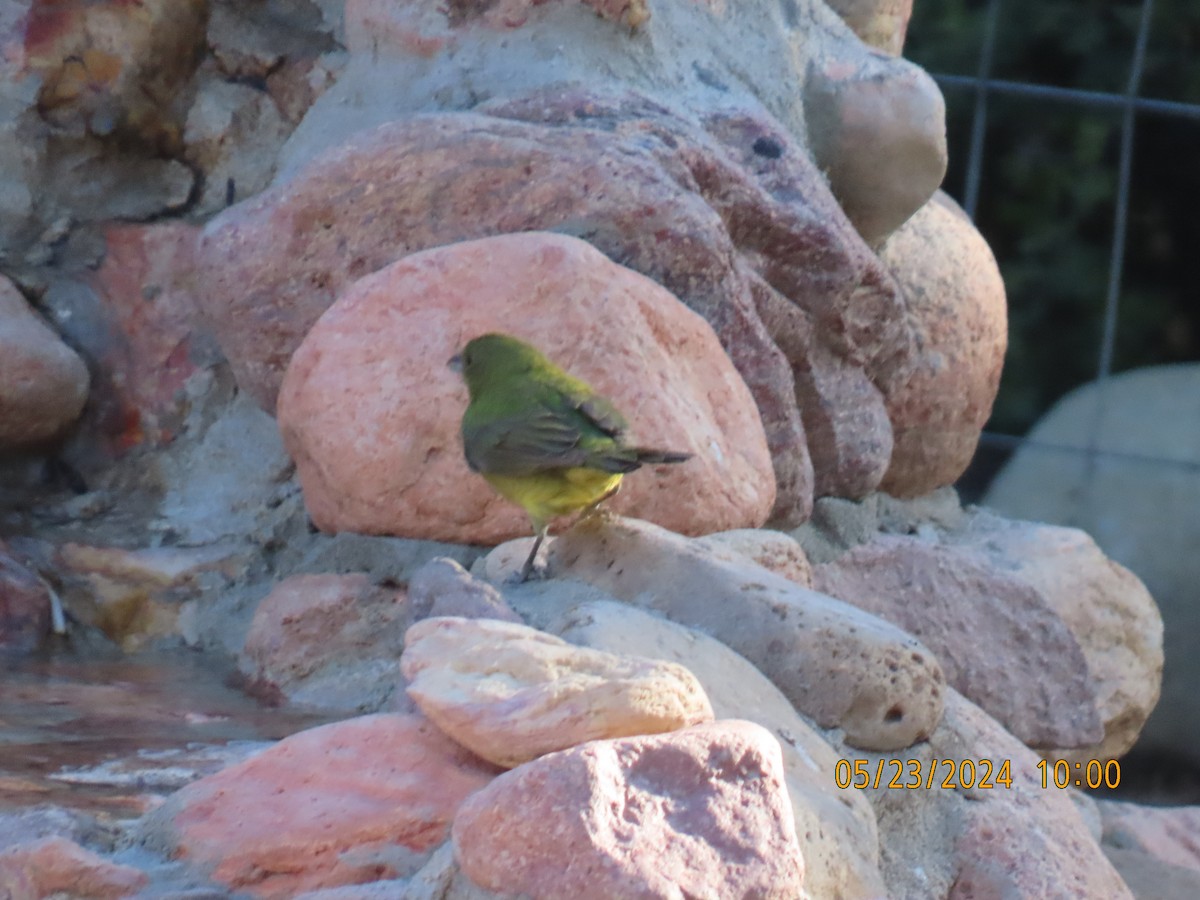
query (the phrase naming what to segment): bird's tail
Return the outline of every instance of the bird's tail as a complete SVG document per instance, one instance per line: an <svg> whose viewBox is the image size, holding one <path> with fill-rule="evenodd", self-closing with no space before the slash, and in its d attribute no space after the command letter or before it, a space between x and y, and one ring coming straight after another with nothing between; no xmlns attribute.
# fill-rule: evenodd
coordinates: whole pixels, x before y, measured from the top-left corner
<svg viewBox="0 0 1200 900"><path fill-rule="evenodd" d="M635 448L634 453L639 464L672 464L684 462L692 458L693 454L685 452L669 451L647 448Z"/></svg>

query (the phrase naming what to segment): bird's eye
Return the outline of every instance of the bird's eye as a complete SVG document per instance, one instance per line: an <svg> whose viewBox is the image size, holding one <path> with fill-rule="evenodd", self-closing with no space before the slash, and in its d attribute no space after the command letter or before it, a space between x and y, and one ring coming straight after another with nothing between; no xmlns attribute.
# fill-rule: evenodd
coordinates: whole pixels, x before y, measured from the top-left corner
<svg viewBox="0 0 1200 900"><path fill-rule="evenodd" d="M472 361L471 353L465 351L462 358L464 366L470 366Z"/></svg>

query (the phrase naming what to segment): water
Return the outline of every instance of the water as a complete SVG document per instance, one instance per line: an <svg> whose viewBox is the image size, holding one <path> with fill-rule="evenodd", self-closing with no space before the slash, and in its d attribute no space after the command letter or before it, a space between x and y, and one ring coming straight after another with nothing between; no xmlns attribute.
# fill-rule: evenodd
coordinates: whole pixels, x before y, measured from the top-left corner
<svg viewBox="0 0 1200 900"><path fill-rule="evenodd" d="M0 661L0 811L49 804L117 818L136 817L156 803L157 799L199 776L215 771L275 740L327 719L263 706L232 686L233 671L200 654L182 651L102 660L64 653Z"/></svg>

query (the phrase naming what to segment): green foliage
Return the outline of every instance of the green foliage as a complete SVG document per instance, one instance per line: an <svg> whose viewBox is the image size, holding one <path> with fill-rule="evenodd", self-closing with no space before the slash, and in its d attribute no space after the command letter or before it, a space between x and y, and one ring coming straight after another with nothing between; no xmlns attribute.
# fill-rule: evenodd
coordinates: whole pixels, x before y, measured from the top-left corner
<svg viewBox="0 0 1200 900"><path fill-rule="evenodd" d="M989 102L977 222L997 256L1010 298L1010 351L990 429L1022 434L1061 394L1096 375L1112 245L1121 121L1120 109L992 93ZM1200 120L1140 113L1137 119L1128 234L1115 359L1116 369L1200 358L1200 306L1190 254L1200 239L1200 221L1191 209L1200 194ZM1003 0L996 36L992 78L1120 94L1127 88L1140 13L1141 1ZM989 5L979 0L917 0L905 55L935 74L977 75ZM1200 3L1162 0L1156 3L1140 96L1200 104ZM945 189L961 197L975 105L974 89L948 86L946 93L951 164Z"/></svg>

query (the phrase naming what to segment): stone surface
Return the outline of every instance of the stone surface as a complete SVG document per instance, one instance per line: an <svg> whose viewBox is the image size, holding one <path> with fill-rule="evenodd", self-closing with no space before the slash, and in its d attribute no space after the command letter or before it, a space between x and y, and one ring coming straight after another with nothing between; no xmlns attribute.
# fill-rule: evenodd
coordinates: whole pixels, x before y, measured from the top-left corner
<svg viewBox="0 0 1200 900"><path fill-rule="evenodd" d="M5 544L0 541L0 652L29 652L35 650L51 632L51 600L49 587L39 576L11 554Z"/></svg>
<svg viewBox="0 0 1200 900"><path fill-rule="evenodd" d="M397 667L411 613L405 593L377 586L364 574L295 575L280 581L260 603L254 615L239 662L240 669L250 681L252 693L271 700L283 699L302 707L349 712L378 710L403 683Z"/></svg>
<svg viewBox="0 0 1200 900"><path fill-rule="evenodd" d="M499 497L481 477L470 472L462 455L459 425L467 400L465 385L445 364L471 336L504 329L533 344L564 369L590 383L629 418L636 443L696 453L687 464L632 473L612 506L692 534L762 523L772 508L775 492L770 458L752 398L706 323L653 281L611 262L582 240L551 234L521 234L456 244L410 256L352 285L317 323L293 358L278 403L280 430L297 467L309 512L318 527L472 543L497 542L531 530L524 511ZM621 329L596 326L611 319L623 322Z"/></svg>
<svg viewBox="0 0 1200 900"><path fill-rule="evenodd" d="M493 619L521 623L522 619L506 602L500 593L491 584L473 577L457 562L445 557L438 557L425 564L413 574L407 589L408 599L414 620L443 616Z"/></svg>
<svg viewBox="0 0 1200 900"><path fill-rule="evenodd" d="M0 852L0 890L8 888L6 895L14 900L36 900L56 896L84 897L94 900L119 900L136 894L148 881L148 877L136 868L117 864L63 837L47 837L33 842L16 845Z"/></svg>
<svg viewBox="0 0 1200 900"><path fill-rule="evenodd" d="M912 0L831 0L830 5L863 42L892 55L899 55L902 51L908 25L912 11Z"/></svg>
<svg viewBox="0 0 1200 900"><path fill-rule="evenodd" d="M1050 900L1127 900L1132 897L1088 830L1066 791L1042 787L1037 757L988 716L952 689L947 690L943 720L928 741L903 752L880 755L848 751L843 758L865 760L869 778L882 765L881 787L865 789L878 816L884 874L891 897L945 897L957 900L986 897L1035 897ZM953 785L963 776L959 763L968 758L977 764L976 779L983 773L979 760L991 761L993 778L1006 761L1013 786L942 788L941 783L949 772L948 760L955 764ZM924 781L918 789L889 788L887 784L899 766L910 781L917 765ZM933 788L925 787L934 759L939 761Z"/></svg>
<svg viewBox="0 0 1200 900"><path fill-rule="evenodd" d="M731 719L664 735L594 742L542 758L503 775L462 805L454 820L453 837L459 862L469 879L490 890L536 898L576 897L585 900L618 897L664 898L690 896L788 898L800 896L804 869L791 817L778 743L765 728Z"/></svg>
<svg viewBox="0 0 1200 900"><path fill-rule="evenodd" d="M718 555L728 554L729 559L746 559L804 587L812 587L812 567L801 545L788 534L767 529L739 529L704 536L699 539L701 545Z"/></svg>
<svg viewBox="0 0 1200 900"><path fill-rule="evenodd" d="M1149 854L1134 850L1125 850L1105 846L1104 853L1118 873L1136 900L1169 900L1200 895L1200 874L1192 869L1163 863Z"/></svg>
<svg viewBox="0 0 1200 900"><path fill-rule="evenodd" d="M977 552L899 535L879 535L870 543L852 548L835 561L814 567L813 587L895 624L927 645L937 656L949 684L985 710L1028 746L1051 749L1096 746L1104 735L1098 690L1079 640L1044 595Z"/></svg>
<svg viewBox="0 0 1200 900"><path fill-rule="evenodd" d="M694 673L710 698L717 718L743 718L765 727L779 740L799 846L805 863L805 889L812 898L840 898L844 900L874 900L887 895L879 870L879 844L874 814L862 792L838 790L832 778L839 755L824 737L797 713L780 691L748 661L709 636L607 598L594 588L581 592L574 586L554 591L512 591L514 599L531 622L572 642L611 652L624 652L681 663Z"/></svg>
<svg viewBox="0 0 1200 900"><path fill-rule="evenodd" d="M830 187L851 222L869 245L878 246L920 209L938 188L945 174L947 162L944 100L934 80L916 65L877 54L860 57L856 48L840 45L813 62L805 87L804 107L813 157L829 178Z"/></svg>
<svg viewBox="0 0 1200 900"><path fill-rule="evenodd" d="M149 848L186 861L230 888L269 898L288 898L306 890L409 875L419 869L424 855L444 840L459 803L489 782L497 770L458 747L422 717L382 714L348 720L300 732L243 762L194 783L175 793L139 823L139 840Z"/></svg>
<svg viewBox="0 0 1200 900"><path fill-rule="evenodd" d="M649 524L633 520L593 517L557 538L549 557L550 576L580 579L618 598L712 635L757 665L802 713L824 727L841 727L852 745L881 749L905 747L930 735L940 717L944 677L934 655L921 643L898 629L843 602L800 586L751 563L731 562L709 552L702 545Z"/></svg>
<svg viewBox="0 0 1200 900"><path fill-rule="evenodd" d="M500 232L546 228L584 236L606 255L660 282L709 321L753 393L772 449L779 491L776 516L795 525L805 517L812 499L814 465L822 480L817 493L837 491L859 496L879 483L892 449L883 396L905 379L912 340L894 282L842 216L818 170L780 124L758 108L701 116L701 122L638 94L558 89L480 107L480 112L416 116L359 134L290 176L290 181L215 218L206 229L204 303L243 387L269 408L274 402L283 369L309 327L350 282L412 251ZM346 186L372 183L369 196Z"/></svg>
<svg viewBox="0 0 1200 900"><path fill-rule="evenodd" d="M0 449L20 448L40 444L60 436L78 417L88 396L89 374L83 360L34 312L14 285L0 274Z"/></svg>
<svg viewBox="0 0 1200 900"><path fill-rule="evenodd" d="M939 192L886 240L879 254L900 286L909 314L919 337L914 370L907 382L887 396L887 407L894 434L894 450L880 489L896 496L913 497L955 482L969 464L997 393L1007 342L1007 312L1004 285L991 250L969 219L945 194Z"/></svg>
<svg viewBox="0 0 1200 900"><path fill-rule="evenodd" d="M1200 874L1200 806L1154 807L1103 799L1099 803L1103 825L1103 840L1105 847L1143 852L1159 863L1185 868Z"/></svg>
<svg viewBox="0 0 1200 900"><path fill-rule="evenodd" d="M1161 699L1142 732L1142 748L1181 755L1194 763L1200 761L1200 747L1194 737L1200 733L1200 658L1194 651L1193 635L1200 631L1200 608L1194 600L1200 565L1192 535L1200 489L1196 466L1200 461L1200 364L1184 364L1135 370L1112 376L1102 390L1093 383L1064 396L1029 434L1034 442L1020 449L992 483L985 503L1007 516L1077 527L1091 536L1103 552L1142 580L1162 612L1164 662ZM1089 461L1087 449L1094 438L1097 455Z"/></svg>
<svg viewBox="0 0 1200 900"><path fill-rule="evenodd" d="M440 617L420 621L408 629L401 664L409 695L425 715L454 740L493 763L510 768L543 755L592 740L669 731L712 720L712 709L702 687L688 670L677 664L581 648L527 626L493 620Z"/></svg>
<svg viewBox="0 0 1200 900"><path fill-rule="evenodd" d="M1105 729L1100 744L1062 755L1076 761L1119 757L1137 742L1157 704L1164 671L1164 624L1154 600L1136 576L1104 555L1089 535L1078 529L1009 521L985 512L969 516L961 530L949 532L950 541L985 558L993 568L1034 589L1071 630L1087 661L1094 701Z"/></svg>

